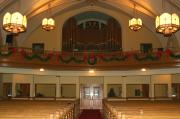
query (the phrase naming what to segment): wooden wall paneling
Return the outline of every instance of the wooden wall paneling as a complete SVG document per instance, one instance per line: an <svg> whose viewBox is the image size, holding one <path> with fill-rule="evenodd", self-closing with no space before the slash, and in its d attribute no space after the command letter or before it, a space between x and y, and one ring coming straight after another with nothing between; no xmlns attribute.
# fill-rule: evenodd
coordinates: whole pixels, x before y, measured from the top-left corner
<svg viewBox="0 0 180 119"><path fill-rule="evenodd" d="M12 83L3 83L3 98L5 98L5 99L10 97L10 96L12 93Z"/></svg>
<svg viewBox="0 0 180 119"><path fill-rule="evenodd" d="M142 94L144 98L148 98L149 96L149 84L142 84Z"/></svg>
<svg viewBox="0 0 180 119"><path fill-rule="evenodd" d="M180 100L180 84L177 84L177 99Z"/></svg>
<svg viewBox="0 0 180 119"><path fill-rule="evenodd" d="M4 74L0 74L0 98L3 97L3 76L2 75Z"/></svg>
<svg viewBox="0 0 180 119"><path fill-rule="evenodd" d="M29 97L30 95L30 84L20 84L20 88L22 91L22 96L25 97Z"/></svg>

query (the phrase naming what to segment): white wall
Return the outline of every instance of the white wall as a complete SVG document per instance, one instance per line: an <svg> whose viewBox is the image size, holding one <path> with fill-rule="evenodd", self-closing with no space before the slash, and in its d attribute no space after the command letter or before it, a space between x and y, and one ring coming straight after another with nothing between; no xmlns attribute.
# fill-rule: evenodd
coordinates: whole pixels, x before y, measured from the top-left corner
<svg viewBox="0 0 180 119"><path fill-rule="evenodd" d="M38 75L34 75L34 83L36 84L40 83L38 84L54 84L59 83L59 78L55 76L51 76L45 75L46 76Z"/></svg>
<svg viewBox="0 0 180 119"><path fill-rule="evenodd" d="M133 31L128 28L128 22L130 18L130 17L123 13L124 12L115 11L106 8L95 6L93 7L89 6L85 6L87 7L82 7L78 9L73 9L62 14L57 14L57 16L55 16L56 28L56 29L50 32L46 32L39 26L35 31L30 34L21 46L30 48L32 47L32 43L44 43L45 45L45 49L48 50L61 50L62 40L62 28L65 21L71 17L78 14L89 11L95 11L104 13L113 17L121 24L122 30L122 43L123 49L124 51L131 50L139 50L140 48L140 43L152 43L154 48L162 47L162 46L159 40L155 35L155 34L145 27L143 27L140 31L136 32ZM52 41L53 39L53 43ZM133 44L132 42L133 40Z"/></svg>
<svg viewBox="0 0 180 119"><path fill-rule="evenodd" d="M105 76L104 79L104 88L103 86L104 90L104 97L106 98L108 94L109 90L108 88L108 84L123 84L124 81L123 80L122 76ZM124 86L125 85L122 85L122 91ZM125 92L122 92L122 97L124 94L123 93Z"/></svg>
<svg viewBox="0 0 180 119"><path fill-rule="evenodd" d="M45 97L56 97L56 85L54 84L36 84L36 94L39 93L43 95Z"/></svg>
<svg viewBox="0 0 180 119"><path fill-rule="evenodd" d="M67 98L71 98L76 97L76 84L62 84L61 87L62 91L60 92L62 92L61 96Z"/></svg>
<svg viewBox="0 0 180 119"><path fill-rule="evenodd" d="M35 93L35 84L52 84L56 85L56 97L61 97L61 85L66 84L73 84L77 87L75 87L76 96L78 99L80 95L79 92L80 92L79 85L82 84L103 84L104 92L104 98L106 98L108 93L108 84L118 84L122 86L122 97L124 98L130 95L132 95L127 93L127 84L150 84L150 97L154 98L154 92L156 92L156 96L161 94L164 95L164 91L166 91L168 95L168 97L171 97L171 85L173 82L177 82L179 81L179 77L180 75L178 74L170 75L172 74L159 74L153 75L155 74L149 75L138 75L120 76L116 76L118 75L112 76L65 76L45 75L41 75L23 74L2 74L3 83L4 82L9 82L13 83L12 90L13 88L13 96L15 96L16 95L15 88L16 83L29 83L30 85L30 93L31 97L35 96L34 91ZM156 85L157 84L164 84L168 85L168 89L162 88L155 89L154 85Z"/></svg>
<svg viewBox="0 0 180 119"><path fill-rule="evenodd" d="M135 94L135 90L140 90L142 92L142 86L143 85L134 84L130 84L132 85L127 85L127 92L126 90L127 94L127 97L141 97L142 95L142 93L141 93L140 92L140 96L136 96Z"/></svg>
<svg viewBox="0 0 180 119"><path fill-rule="evenodd" d="M149 84L150 82L150 76L139 76L133 75L135 76L128 76L124 77L125 79L126 84Z"/></svg>
<svg viewBox="0 0 180 119"><path fill-rule="evenodd" d="M180 74L173 74L172 77L172 83L180 83Z"/></svg>
<svg viewBox="0 0 180 119"><path fill-rule="evenodd" d="M2 75L3 81L3 83L12 83L13 81L13 74L4 74Z"/></svg>
<svg viewBox="0 0 180 119"><path fill-rule="evenodd" d="M102 76L90 76L92 77L88 76L80 76L79 79L80 84L103 84L104 82L104 77Z"/></svg>
<svg viewBox="0 0 180 119"><path fill-rule="evenodd" d="M116 96L118 97L122 97L122 85L120 84L108 84L107 88L108 86L107 93L108 96L108 92L109 93L111 89L113 89Z"/></svg>
<svg viewBox="0 0 180 119"><path fill-rule="evenodd" d="M166 88L162 87L161 89L161 87L156 90L154 90L154 92L157 92L153 95L157 94L160 95L160 94L165 95L165 90L168 95L168 97L171 97L172 95L172 91L171 93L172 89L172 84L171 86L172 82L172 75L168 74L166 75L152 75L151 78L151 83L155 85L156 84L167 84L168 88L166 91ZM151 93L153 93L153 90L152 91ZM152 86L151 88L153 88ZM160 92L162 93L159 93Z"/></svg>
<svg viewBox="0 0 180 119"><path fill-rule="evenodd" d="M29 83L29 84L33 82L33 75L28 75L16 74L12 74L12 79L14 83Z"/></svg>
<svg viewBox="0 0 180 119"><path fill-rule="evenodd" d="M63 76L61 77L60 78L60 83L63 84L76 84L76 83L79 79L79 77L73 76Z"/></svg>
<svg viewBox="0 0 180 119"><path fill-rule="evenodd" d="M155 95L154 93L155 97L168 97L168 84L163 84L165 85L161 84L155 84Z"/></svg>

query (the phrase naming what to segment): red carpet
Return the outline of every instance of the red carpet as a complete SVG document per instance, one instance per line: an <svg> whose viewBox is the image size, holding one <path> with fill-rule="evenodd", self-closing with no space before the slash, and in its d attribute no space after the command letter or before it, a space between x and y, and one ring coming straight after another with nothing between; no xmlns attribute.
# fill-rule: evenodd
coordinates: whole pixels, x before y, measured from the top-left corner
<svg viewBox="0 0 180 119"><path fill-rule="evenodd" d="M101 115L100 110L83 110L83 111L80 115L79 119L103 119Z"/></svg>

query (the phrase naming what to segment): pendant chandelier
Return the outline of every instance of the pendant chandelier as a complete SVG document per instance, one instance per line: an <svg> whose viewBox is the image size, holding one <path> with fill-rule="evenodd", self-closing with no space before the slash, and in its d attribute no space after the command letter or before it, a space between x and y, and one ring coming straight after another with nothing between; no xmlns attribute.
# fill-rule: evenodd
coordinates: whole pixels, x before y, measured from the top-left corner
<svg viewBox="0 0 180 119"><path fill-rule="evenodd" d="M42 21L42 28L47 31L53 30L55 27L55 20L52 18L44 18ZM50 13L49 9L50 11L50 0L49 2L48 9L49 13Z"/></svg>
<svg viewBox="0 0 180 119"><path fill-rule="evenodd" d="M21 13L17 12L16 12L12 14L8 12L4 15L3 20L3 28L5 31L17 34L18 33L25 32L27 28L27 19L25 15L24 17Z"/></svg>
<svg viewBox="0 0 180 119"><path fill-rule="evenodd" d="M42 21L42 28L47 31L53 30L55 27L55 23L54 19L51 18L47 19L49 18L44 18Z"/></svg>
<svg viewBox="0 0 180 119"><path fill-rule="evenodd" d="M178 31L180 28L179 22L179 18L177 14L175 13L171 14L167 13L162 13L161 15L156 17L155 26L156 24L156 32L163 34L165 36L170 36L174 33ZM162 1L162 5L164 8L164 4L163 0Z"/></svg>
<svg viewBox="0 0 180 119"><path fill-rule="evenodd" d="M142 28L142 20L140 18L131 18L133 19L129 20L129 28L134 31L137 31ZM134 17L136 16L135 3L134 5Z"/></svg>

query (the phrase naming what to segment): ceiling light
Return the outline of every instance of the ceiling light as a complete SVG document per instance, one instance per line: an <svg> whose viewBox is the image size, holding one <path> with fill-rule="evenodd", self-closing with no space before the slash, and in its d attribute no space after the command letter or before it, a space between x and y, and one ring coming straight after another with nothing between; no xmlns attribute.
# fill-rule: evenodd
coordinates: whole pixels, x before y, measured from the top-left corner
<svg viewBox="0 0 180 119"><path fill-rule="evenodd" d="M148 71L144 68L142 68L141 71L143 72Z"/></svg>
<svg viewBox="0 0 180 119"><path fill-rule="evenodd" d="M54 19L51 18L47 19L49 18L44 18L42 21L42 28L47 31L53 30L55 27L55 23Z"/></svg>
<svg viewBox="0 0 180 119"><path fill-rule="evenodd" d="M15 12L12 14L8 12L4 15L3 20L3 29L8 32L14 33L18 34L17 33L25 32L27 27L27 20L26 16L24 16L20 13L19 12Z"/></svg>
<svg viewBox="0 0 180 119"><path fill-rule="evenodd" d="M45 71L44 68L40 68L41 73L42 72Z"/></svg>
<svg viewBox="0 0 180 119"><path fill-rule="evenodd" d="M161 14L162 15L156 17L156 31L159 33L164 34L164 36L170 36L174 33L178 31L180 28L179 23L179 19L178 15L174 13L172 14L166 13L165 13Z"/></svg>
<svg viewBox="0 0 180 119"><path fill-rule="evenodd" d="M131 18L133 19L129 20L129 28L134 31L137 31L142 28L142 20L139 18ZM136 17L135 3L134 6L134 17Z"/></svg>
<svg viewBox="0 0 180 119"><path fill-rule="evenodd" d="M44 18L42 21L42 28L47 31L53 30L55 27L55 20L52 18ZM49 0L48 9L50 15L50 2Z"/></svg>
<svg viewBox="0 0 180 119"><path fill-rule="evenodd" d="M90 69L89 72L90 73L92 74L96 72L92 69Z"/></svg>
<svg viewBox="0 0 180 119"><path fill-rule="evenodd" d="M156 32L163 34L165 36L170 36L174 33L178 31L180 28L179 22L179 18L177 14L175 13L171 14L167 13L162 13L161 15L156 17L155 23L156 27ZM164 10L164 0L162 0L162 7Z"/></svg>

